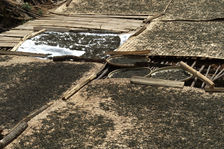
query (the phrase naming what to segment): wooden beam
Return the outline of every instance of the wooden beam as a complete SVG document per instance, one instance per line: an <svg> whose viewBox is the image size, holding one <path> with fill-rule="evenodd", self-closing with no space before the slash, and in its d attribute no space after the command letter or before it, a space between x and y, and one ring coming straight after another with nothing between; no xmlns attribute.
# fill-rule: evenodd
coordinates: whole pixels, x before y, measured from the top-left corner
<svg viewBox="0 0 224 149"><path fill-rule="evenodd" d="M150 50L144 50L140 51L110 51L105 54L112 55L148 55L150 52Z"/></svg>
<svg viewBox="0 0 224 149"><path fill-rule="evenodd" d="M44 58L48 56L48 54L41 54L33 53L23 52L9 51L1 51L0 49L0 55L9 55L24 56L29 56L36 57L40 57Z"/></svg>
<svg viewBox="0 0 224 149"><path fill-rule="evenodd" d="M205 91L208 92L224 92L224 88L222 87L215 87L213 88L205 87Z"/></svg>
<svg viewBox="0 0 224 149"><path fill-rule="evenodd" d="M159 79L150 78L142 77L134 76L136 77L133 77L130 79L131 83L140 84L154 86L169 87L179 88L183 88L184 86L184 82L176 81L167 80Z"/></svg>
<svg viewBox="0 0 224 149"><path fill-rule="evenodd" d="M213 81L212 81L208 78L196 70L185 63L181 61L180 64L181 67L185 70L191 73L196 77L197 77L204 82L209 86L213 88L215 84L214 83Z"/></svg>

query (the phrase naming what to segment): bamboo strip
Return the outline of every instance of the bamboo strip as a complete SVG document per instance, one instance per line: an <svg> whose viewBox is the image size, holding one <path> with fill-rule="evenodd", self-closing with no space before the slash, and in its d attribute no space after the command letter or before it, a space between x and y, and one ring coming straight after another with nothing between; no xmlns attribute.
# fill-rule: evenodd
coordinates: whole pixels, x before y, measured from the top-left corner
<svg viewBox="0 0 224 149"><path fill-rule="evenodd" d="M185 70L191 73L196 77L197 77L201 80L203 81L208 85L213 88L215 84L214 83L213 81L212 81L208 78L196 70L185 63L181 61L180 64L181 67Z"/></svg>

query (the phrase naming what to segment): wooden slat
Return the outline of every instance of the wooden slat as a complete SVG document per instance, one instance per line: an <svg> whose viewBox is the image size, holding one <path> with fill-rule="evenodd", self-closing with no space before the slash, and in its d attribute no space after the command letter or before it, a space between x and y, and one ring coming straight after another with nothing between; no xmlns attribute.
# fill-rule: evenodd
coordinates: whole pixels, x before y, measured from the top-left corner
<svg viewBox="0 0 224 149"><path fill-rule="evenodd" d="M48 56L47 54L41 54L35 53L23 52L9 51L1 51L0 49L0 55L9 55L24 56L29 56L36 57L40 57L44 58Z"/></svg>
<svg viewBox="0 0 224 149"><path fill-rule="evenodd" d="M112 55L148 55L150 52L150 50L144 50L140 51L111 51L107 52L107 54Z"/></svg>
<svg viewBox="0 0 224 149"><path fill-rule="evenodd" d="M145 85L156 86L168 87L183 88L184 86L184 82L176 81L167 80L159 79L150 78L142 77L134 76L136 77L133 77L130 79L131 83L141 84Z"/></svg>
<svg viewBox="0 0 224 149"><path fill-rule="evenodd" d="M109 18L91 18L75 17L63 17L59 16L61 17L55 17L41 18L37 20L48 21L60 20L63 21L76 21L91 22L103 22L105 23L109 21L116 22L120 22L124 23L122 22L133 23L142 23L142 20L137 20L125 19Z"/></svg>
<svg viewBox="0 0 224 149"><path fill-rule="evenodd" d="M124 32L129 32L130 30L131 29L117 28L112 28L114 27L107 25L109 26L99 26L83 25L77 25L71 24L73 25L67 24L46 24L42 25L40 24L37 24L33 25L33 27L40 26L48 28L56 27L65 28L74 28L78 29L76 28L83 29L94 29L99 30L99 29L103 30L107 30L109 31L121 33Z"/></svg>
<svg viewBox="0 0 224 149"><path fill-rule="evenodd" d="M103 22L91 21L71 21L55 20L36 20L31 23L33 24L43 24L41 25L48 24L69 24L74 26L75 25L87 25L96 26L105 25L116 26L114 25L119 26L123 26L124 28L128 26L131 27L135 27L135 28L140 26L141 24L142 23L122 22L115 21L109 20L104 21L106 22L101 21Z"/></svg>
<svg viewBox="0 0 224 149"><path fill-rule="evenodd" d="M17 42L17 46L16 44L11 51L16 51L26 40L35 36L43 32L45 32L45 29L41 30L37 32L31 32L31 33L24 36L22 40L18 43Z"/></svg>
<svg viewBox="0 0 224 149"><path fill-rule="evenodd" d="M93 15L87 14L78 14L76 15L65 15L67 16L63 15L51 15L46 17L46 18L61 17L70 17L75 18L75 17L90 18L112 18L127 19L142 19L142 20L147 18L149 16L147 15L105 15L93 14L95 15L91 14Z"/></svg>
<svg viewBox="0 0 224 149"><path fill-rule="evenodd" d="M21 40L21 38L18 38L14 37L16 38L10 37L1 37L0 35L0 42L6 42L4 41L12 42L10 41L15 42L17 42Z"/></svg>
<svg viewBox="0 0 224 149"><path fill-rule="evenodd" d="M15 46L17 43L5 43L7 42L4 43L0 42L0 47L7 47L11 48Z"/></svg>
<svg viewBox="0 0 224 149"><path fill-rule="evenodd" d="M208 92L224 92L224 88L222 87L215 87L213 88L205 87L205 91Z"/></svg>

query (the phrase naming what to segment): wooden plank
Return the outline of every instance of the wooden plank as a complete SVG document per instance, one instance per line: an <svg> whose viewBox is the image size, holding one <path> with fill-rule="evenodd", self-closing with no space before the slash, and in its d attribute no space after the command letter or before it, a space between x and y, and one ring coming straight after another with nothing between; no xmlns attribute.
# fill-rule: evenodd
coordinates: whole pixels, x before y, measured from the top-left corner
<svg viewBox="0 0 224 149"><path fill-rule="evenodd" d="M0 42L8 41L9 42L17 42L21 40L21 38L13 37L1 37L0 35Z"/></svg>
<svg viewBox="0 0 224 149"><path fill-rule="evenodd" d="M154 86L169 87L179 88L183 88L184 86L184 82L176 81L167 80L159 79L150 78L142 77L134 76L136 77L133 77L130 79L131 83L140 84Z"/></svg>
<svg viewBox="0 0 224 149"><path fill-rule="evenodd" d="M25 37L25 35L30 33L33 31L21 30L9 30L11 31L4 32L1 34L0 35L10 35L14 34L19 35L24 35Z"/></svg>
<svg viewBox="0 0 224 149"><path fill-rule="evenodd" d="M51 15L46 17L47 19L47 17L51 18L56 17L70 17L74 18L75 17L90 18L112 18L127 19L137 19L141 20L140 19L142 20L147 18L149 16L147 15L108 15L92 14L79 14L73 15L61 14L57 15L58 14L54 15Z"/></svg>
<svg viewBox="0 0 224 149"><path fill-rule="evenodd" d="M10 40L6 41L5 39L5 41L1 41L1 38L0 41L2 43L17 43L21 41L22 40Z"/></svg>
<svg viewBox="0 0 224 149"><path fill-rule="evenodd" d="M61 17L55 17L41 18L37 20L39 20L46 21L44 20L51 21L57 20L61 21L59 20L64 21L77 21L90 22L94 21L95 22L104 22L104 23L108 21L118 22L122 22L123 24L123 22L136 23L142 23L142 20L126 19L110 18L95 18L91 17L87 18L81 17L65 17L59 16Z"/></svg>
<svg viewBox="0 0 224 149"><path fill-rule="evenodd" d="M107 52L107 54L112 55L148 55L150 52L150 50L144 50L140 51L111 51Z"/></svg>
<svg viewBox="0 0 224 149"><path fill-rule="evenodd" d="M215 84L214 83L213 81L212 81L208 78L196 70L185 63L181 61L180 64L181 67L185 70L191 73L196 77L197 77L208 85L213 88Z"/></svg>
<svg viewBox="0 0 224 149"><path fill-rule="evenodd" d="M6 47L10 48L14 47L17 43L5 43L7 42L4 43L0 42L0 47L3 48L1 47Z"/></svg>
<svg viewBox="0 0 224 149"><path fill-rule="evenodd" d="M213 88L205 87L205 91L208 92L224 92L224 88L222 87L215 87Z"/></svg>
<svg viewBox="0 0 224 149"><path fill-rule="evenodd" d="M29 56L36 57L40 57L44 58L48 56L48 54L39 54L35 53L23 52L9 51L1 51L0 49L0 55L9 55L24 56Z"/></svg>
<svg viewBox="0 0 224 149"><path fill-rule="evenodd" d="M114 25L125 26L123 27L131 26L138 27L142 24L140 23L124 22L109 20L99 22L101 21L72 21L56 20L36 20L30 23L33 24L39 24L37 23L41 24L40 23L44 25L45 24L72 24L87 25L104 25L102 24L114 26Z"/></svg>
<svg viewBox="0 0 224 149"><path fill-rule="evenodd" d="M81 29L87 29L100 30L104 30L114 32L121 33L125 32L129 32L130 30L122 28L117 28L107 25L109 26L99 26L83 25L77 25L71 24L73 25L65 24L53 24L55 25L49 24L45 24L41 27L46 28L44 27L49 28L47 27L53 28L51 27L55 28L53 27L68 28L76 28L75 30L77 30L77 28ZM33 27L40 26L42 25L40 24L35 24L37 25L33 25Z"/></svg>

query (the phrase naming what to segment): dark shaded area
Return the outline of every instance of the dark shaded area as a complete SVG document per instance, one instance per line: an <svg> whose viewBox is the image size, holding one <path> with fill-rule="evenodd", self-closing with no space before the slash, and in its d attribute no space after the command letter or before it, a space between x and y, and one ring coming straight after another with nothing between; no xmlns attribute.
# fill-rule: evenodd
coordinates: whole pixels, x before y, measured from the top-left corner
<svg viewBox="0 0 224 149"><path fill-rule="evenodd" d="M219 96L207 94L190 89L186 90L163 88L159 88L141 85L125 84L101 83L103 84L89 85L87 89L87 97L96 96L103 98L112 98L112 101L102 102L99 107L106 111L115 111L118 115L133 118L132 123L135 128L123 131L116 140L122 140L123 143L130 147L137 148L224 148L224 129L223 125L224 121L224 104L222 95ZM116 142L107 142L107 146L112 147L116 146ZM99 96L99 92L108 93L103 96Z"/></svg>
<svg viewBox="0 0 224 149"><path fill-rule="evenodd" d="M85 51L85 54L81 56L83 57L90 58L100 58L105 57L107 51L112 51L118 48L120 44L120 39L118 35L116 34L110 34L96 33L98 34L92 33L79 33L69 32L65 33L55 32L47 32L43 34L38 38L32 38L35 42L35 44L39 45L41 44L53 46L58 46L62 48L66 48L72 50Z"/></svg>
<svg viewBox="0 0 224 149"><path fill-rule="evenodd" d="M34 133L30 136L25 136L15 148L21 148L25 149L36 148L49 148L53 149L64 148L93 148L98 145L102 144L107 135L107 131L113 130L114 125L112 121L101 116L95 115L90 115L86 112L79 108L75 108L71 102L65 110L59 111L51 112L47 118L42 121L43 126L39 129L34 130Z"/></svg>
<svg viewBox="0 0 224 149"><path fill-rule="evenodd" d="M0 124L5 128L10 128L21 120L31 112L36 109L44 105L51 100L58 99L60 95L70 87L73 82L82 77L83 74L91 68L92 64L80 64L58 63L30 63L26 64L20 64L7 66L3 67L1 65L0 70L0 116L1 114Z"/></svg>

